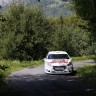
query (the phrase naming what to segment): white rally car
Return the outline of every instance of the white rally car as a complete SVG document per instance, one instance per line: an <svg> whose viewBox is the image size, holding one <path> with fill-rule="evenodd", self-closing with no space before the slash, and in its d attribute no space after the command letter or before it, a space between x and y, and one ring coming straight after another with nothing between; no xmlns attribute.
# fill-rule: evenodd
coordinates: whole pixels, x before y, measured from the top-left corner
<svg viewBox="0 0 96 96"><path fill-rule="evenodd" d="M61 73L59 74L66 73L72 73L73 71L73 65L71 61L71 59L67 52L63 51L50 51L50 53L49 51L47 55L45 59L44 57L45 72L45 73L54 74L56 73L57 74Z"/></svg>

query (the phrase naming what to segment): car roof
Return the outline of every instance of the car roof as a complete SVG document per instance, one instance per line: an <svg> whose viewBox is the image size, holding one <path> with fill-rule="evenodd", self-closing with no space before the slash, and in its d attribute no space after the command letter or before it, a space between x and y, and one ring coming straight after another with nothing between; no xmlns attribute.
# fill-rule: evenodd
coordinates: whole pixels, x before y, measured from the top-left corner
<svg viewBox="0 0 96 96"><path fill-rule="evenodd" d="M65 51L49 51L48 54L67 54L67 52Z"/></svg>

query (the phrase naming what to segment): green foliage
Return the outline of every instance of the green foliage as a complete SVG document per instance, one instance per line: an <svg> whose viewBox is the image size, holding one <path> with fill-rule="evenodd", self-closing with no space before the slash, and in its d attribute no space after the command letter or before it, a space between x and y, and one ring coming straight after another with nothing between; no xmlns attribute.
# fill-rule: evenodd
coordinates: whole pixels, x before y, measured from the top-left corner
<svg viewBox="0 0 96 96"><path fill-rule="evenodd" d="M94 43L96 43L96 36L95 38L96 32L96 0L73 0L73 4L75 9L78 16L86 20L87 20L88 23L86 29L91 33L90 36L91 42L91 46L96 47Z"/></svg>
<svg viewBox="0 0 96 96"><path fill-rule="evenodd" d="M93 35L87 30L88 24L90 22L81 19L74 14L68 17L64 18L62 16L59 18L46 18L41 10L41 9L25 6L21 4L12 4L2 15L1 13L1 18L5 19L2 21L1 19L0 23L0 59L9 59L22 60L35 60L39 59L44 58L48 50L62 50L66 51L72 56L82 56L89 55L95 53L95 43L91 37Z"/></svg>
<svg viewBox="0 0 96 96"><path fill-rule="evenodd" d="M52 50L63 50L67 51L70 55L75 56L81 56L91 54L90 50L88 49L91 47L90 44L90 37L89 39L90 33L86 31L88 30L84 29L85 25L86 27L87 22L79 18L74 15L66 18L61 18L60 16L60 19L56 19L52 22L56 22L55 25L56 30L53 36L52 37L52 41L53 47L52 45Z"/></svg>
<svg viewBox="0 0 96 96"><path fill-rule="evenodd" d="M88 55L88 56L76 57L72 57L72 61L78 61L87 60L91 59L96 60L96 56L94 55Z"/></svg>
<svg viewBox="0 0 96 96"><path fill-rule="evenodd" d="M21 4L18 4L14 5L14 4L9 7L4 14L6 21L0 23L0 41L1 49L0 47L1 58L10 59L30 60L35 59L39 59L43 57L47 51L47 47L49 46L50 42L49 38L51 34L50 29L51 29L51 25L48 21L43 15L42 11L40 9L36 8L25 7L25 6Z"/></svg>
<svg viewBox="0 0 96 96"><path fill-rule="evenodd" d="M83 67L82 67L77 70L77 75L83 78L84 80L96 82L96 65L91 65Z"/></svg>
<svg viewBox="0 0 96 96"><path fill-rule="evenodd" d="M96 0L73 0L75 6L74 6L78 15L88 20L96 20Z"/></svg>

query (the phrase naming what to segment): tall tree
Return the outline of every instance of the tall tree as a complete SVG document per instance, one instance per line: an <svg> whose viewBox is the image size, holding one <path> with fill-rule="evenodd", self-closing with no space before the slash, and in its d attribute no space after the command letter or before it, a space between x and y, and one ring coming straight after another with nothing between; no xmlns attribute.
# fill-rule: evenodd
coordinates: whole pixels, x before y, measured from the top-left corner
<svg viewBox="0 0 96 96"><path fill-rule="evenodd" d="M0 26L0 54L1 58L10 59L17 59L24 60L39 59L45 57L47 51L47 47L50 45L50 41L49 41L51 34L50 28L52 28L49 21L46 18L43 14L41 10L37 8L25 7L24 5L20 4L13 4L6 10L2 16L6 18L6 21L4 22L1 21Z"/></svg>
<svg viewBox="0 0 96 96"><path fill-rule="evenodd" d="M91 35L90 33L90 38L91 42L90 40L90 45L93 46L94 54L96 51L95 47L96 49L96 36L95 38L96 34L96 0L73 0L74 7L76 11L77 15L88 21L88 23L86 29L88 29L88 31L90 31Z"/></svg>
<svg viewBox="0 0 96 96"><path fill-rule="evenodd" d="M73 2L75 6L74 6L77 14L85 19L89 20L94 21L96 22L96 0L73 0Z"/></svg>

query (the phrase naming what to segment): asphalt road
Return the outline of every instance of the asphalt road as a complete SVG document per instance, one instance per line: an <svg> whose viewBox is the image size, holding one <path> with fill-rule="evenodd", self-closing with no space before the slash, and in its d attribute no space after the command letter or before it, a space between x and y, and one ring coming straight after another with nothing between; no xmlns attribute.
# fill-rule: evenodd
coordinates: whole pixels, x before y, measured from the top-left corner
<svg viewBox="0 0 96 96"><path fill-rule="evenodd" d="M38 67L34 68L27 68L13 73L9 75L9 77L7 79L7 84L11 87L9 88L15 89L15 90L12 95L13 96L96 96L96 84L92 83L86 82L76 76L76 70L79 66L80 67L90 64L94 64L96 62L93 60L85 60L87 61L73 62L73 64L75 71L73 75L49 75L44 73L44 66L42 65Z"/></svg>

